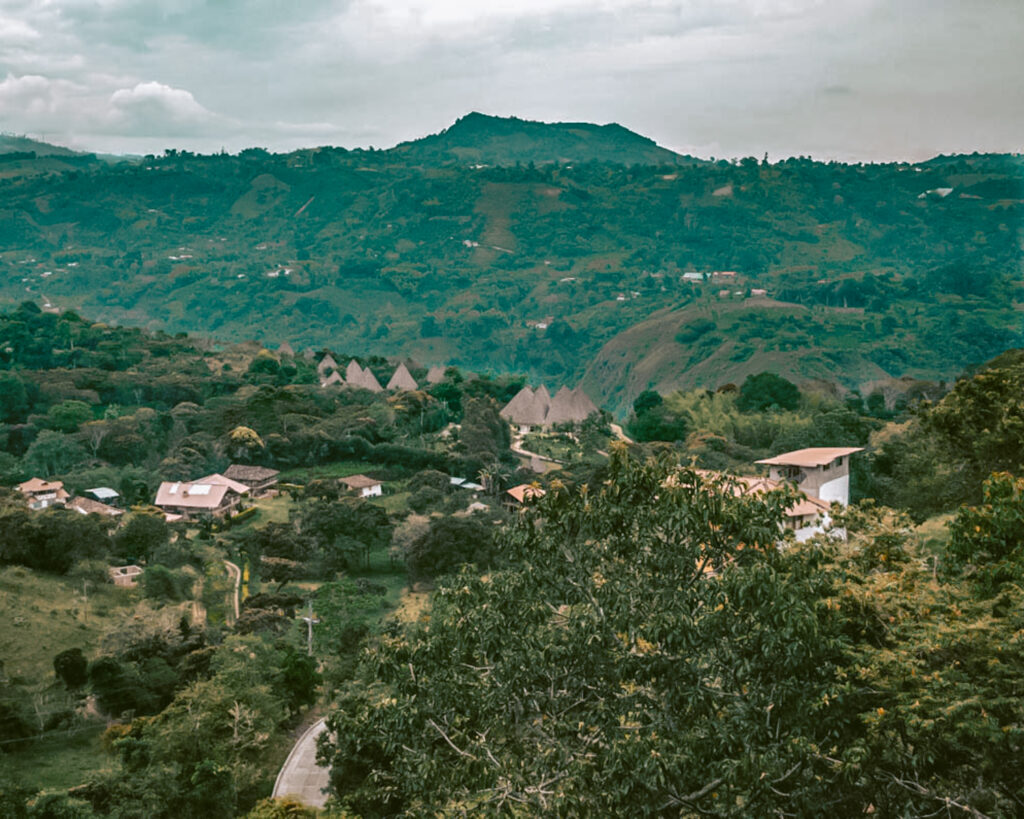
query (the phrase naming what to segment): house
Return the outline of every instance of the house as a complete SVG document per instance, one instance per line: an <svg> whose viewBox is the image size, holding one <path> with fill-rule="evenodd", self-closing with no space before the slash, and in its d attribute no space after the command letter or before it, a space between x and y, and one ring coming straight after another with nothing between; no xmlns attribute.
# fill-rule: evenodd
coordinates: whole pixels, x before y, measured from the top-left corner
<svg viewBox="0 0 1024 819"><path fill-rule="evenodd" d="M698 272L690 271L682 273L682 279L687 281L702 282L705 278L705 274Z"/></svg>
<svg viewBox="0 0 1024 819"><path fill-rule="evenodd" d="M831 524L830 511L830 503L818 498L808 497L804 495L784 511L783 527L794 532L796 542L802 542L817 534L824 533ZM727 476L735 495L759 495L780 488L780 481L770 478L751 476ZM708 478L724 478L723 474L705 470L697 470L698 474Z"/></svg>
<svg viewBox="0 0 1024 819"><path fill-rule="evenodd" d="M321 380L320 386L323 388L336 385L341 386L345 386L346 384L345 380L337 370L333 370L327 378Z"/></svg>
<svg viewBox="0 0 1024 819"><path fill-rule="evenodd" d="M404 363L400 363L389 380L386 389L389 390L414 390L418 389L418 385L411 375Z"/></svg>
<svg viewBox="0 0 1024 819"><path fill-rule="evenodd" d="M258 466L232 464L225 470L224 477L249 487L250 496L259 497L271 491L278 481L280 471L274 469Z"/></svg>
<svg viewBox="0 0 1024 819"><path fill-rule="evenodd" d="M849 504L849 456L863 450L858 447L815 447L790 452L756 462L769 466L769 478L775 481L788 481L796 483L797 487L809 497L828 502L836 501L845 506Z"/></svg>
<svg viewBox="0 0 1024 819"><path fill-rule="evenodd" d="M89 498L75 496L66 502L66 508L73 510L85 515L92 514L97 514L112 517L117 517L124 514L123 510L114 507L99 501Z"/></svg>
<svg viewBox="0 0 1024 819"><path fill-rule="evenodd" d="M295 353L293 348L288 341L284 341L279 346L277 351L279 356L284 357L282 356L294 357Z"/></svg>
<svg viewBox="0 0 1024 819"><path fill-rule="evenodd" d="M164 482L160 485L154 504L162 509L168 518L189 520L197 516L210 515L220 518L229 517L234 514L243 496L249 494L249 487L218 474L214 474L191 482Z"/></svg>
<svg viewBox="0 0 1024 819"><path fill-rule="evenodd" d="M556 424L580 423L592 414L599 412L596 406L580 387L570 391L567 387L560 387L553 400L544 385L534 391L525 385L500 412L500 415L511 423L518 426L521 433L529 433L533 427L550 427Z"/></svg>
<svg viewBox="0 0 1024 819"><path fill-rule="evenodd" d="M444 381L445 377L445 368L434 364L429 370L426 377L426 381L430 384L438 384Z"/></svg>
<svg viewBox="0 0 1024 819"><path fill-rule="evenodd" d="M338 479L339 481L349 489L358 493L361 498L382 496L382 485L381 481L360 474Z"/></svg>
<svg viewBox="0 0 1024 819"><path fill-rule="evenodd" d="M767 290L760 288L752 288L750 292L752 297L762 297L767 296Z"/></svg>
<svg viewBox="0 0 1024 819"><path fill-rule="evenodd" d="M18 489L25 495L30 509L35 510L42 510L55 505L63 506L69 497L69 493L65 490L62 481L54 481L50 482L34 477L19 485Z"/></svg>
<svg viewBox="0 0 1024 819"><path fill-rule="evenodd" d="M116 503L120 497L119 493L110 487L95 487L97 488L87 489L86 493L95 499L101 502L111 504Z"/></svg>
<svg viewBox="0 0 1024 819"><path fill-rule="evenodd" d="M546 494L544 489L534 484L521 484L506 490L503 500L503 503L510 511L515 510L524 506L529 502L542 497Z"/></svg>
<svg viewBox="0 0 1024 819"><path fill-rule="evenodd" d="M735 279L738 274L734 271L713 271L712 274L712 278Z"/></svg>
<svg viewBox="0 0 1024 819"><path fill-rule="evenodd" d="M136 586L139 578L143 573L144 570L139 565L127 565L118 567L109 567L108 573L111 580L117 587L132 587Z"/></svg>

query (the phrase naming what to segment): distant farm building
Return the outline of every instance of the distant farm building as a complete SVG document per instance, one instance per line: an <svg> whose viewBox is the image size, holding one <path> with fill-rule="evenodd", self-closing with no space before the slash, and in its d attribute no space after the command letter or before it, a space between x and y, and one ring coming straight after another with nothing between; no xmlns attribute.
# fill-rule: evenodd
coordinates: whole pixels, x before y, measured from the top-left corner
<svg viewBox="0 0 1024 819"><path fill-rule="evenodd" d="M65 489L62 481L47 481L34 477L17 487L25 496L31 510L41 510L56 505L63 506L70 496Z"/></svg>
<svg viewBox="0 0 1024 819"><path fill-rule="evenodd" d="M137 565L125 565L127 566L111 567L107 570L111 581L118 587L132 587L136 586L139 578L143 573L143 568Z"/></svg>
<svg viewBox="0 0 1024 819"><path fill-rule="evenodd" d="M91 498L76 496L67 501L66 508L73 510L85 515L92 514L97 514L110 517L117 517L124 514L123 510L114 507L100 501L95 500Z"/></svg>
<svg viewBox="0 0 1024 819"><path fill-rule="evenodd" d="M445 378L445 370L442 366L435 365L430 368L426 376L427 383L432 384L437 384L443 382Z"/></svg>
<svg viewBox="0 0 1024 819"><path fill-rule="evenodd" d="M500 412L502 417L519 427L521 432L527 433L534 427L549 427L559 424L581 423L591 415L599 412L598 408L580 387L570 390L563 385L552 399L544 385L535 391L526 385Z"/></svg>
<svg viewBox="0 0 1024 819"><path fill-rule="evenodd" d="M276 485L279 475L279 470L258 466L231 464L225 472L224 477L242 484L248 487L252 496L256 497L266 494Z"/></svg>
<svg viewBox="0 0 1024 819"><path fill-rule="evenodd" d="M338 479L338 481L350 490L357 493L361 498L382 496L382 482L364 475L360 474Z"/></svg>
<svg viewBox="0 0 1024 819"><path fill-rule="evenodd" d="M503 502L506 507L512 510L520 508L531 501L543 497L546 493L544 489L533 484L521 484L507 490L503 498Z"/></svg>
<svg viewBox="0 0 1024 819"><path fill-rule="evenodd" d="M190 482L164 482L160 484L154 505L162 509L168 518L174 520L180 519L189 520L197 516L208 515L220 518L229 517L234 514L243 496L249 494L249 487L219 474L215 474Z"/></svg>

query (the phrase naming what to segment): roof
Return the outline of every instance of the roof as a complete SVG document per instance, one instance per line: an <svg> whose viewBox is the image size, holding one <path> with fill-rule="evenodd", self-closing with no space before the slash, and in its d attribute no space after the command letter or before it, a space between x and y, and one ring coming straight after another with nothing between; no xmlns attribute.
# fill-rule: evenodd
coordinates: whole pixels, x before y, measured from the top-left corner
<svg viewBox="0 0 1024 819"><path fill-rule="evenodd" d="M783 486L782 482L759 476L735 476L709 470L697 469L696 473L707 479L724 478L730 481L733 495L759 495L778 489ZM831 507L829 502L817 498L801 495L796 502L785 510L784 514L789 518L828 513Z"/></svg>
<svg viewBox="0 0 1024 819"><path fill-rule="evenodd" d="M328 370L326 369L338 369L337 363L328 352L320 361L317 366L318 373L322 374Z"/></svg>
<svg viewBox="0 0 1024 819"><path fill-rule="evenodd" d="M108 487L98 487L96 488L88 489L85 491L100 500L111 500L120 497L119 493L113 489Z"/></svg>
<svg viewBox="0 0 1024 819"><path fill-rule="evenodd" d="M534 393L530 387L524 386L499 412L500 416L516 423L519 423L518 418L520 418L531 405L534 397Z"/></svg>
<svg viewBox="0 0 1024 819"><path fill-rule="evenodd" d="M213 484L224 485L233 491L239 494L247 494L250 488L245 484L227 477L218 473L215 473L198 479L194 483Z"/></svg>
<svg viewBox="0 0 1024 819"><path fill-rule="evenodd" d="M279 346L277 351L279 355L295 356L294 350L288 341L283 341Z"/></svg>
<svg viewBox="0 0 1024 819"><path fill-rule="evenodd" d="M345 371L345 382L352 386L359 386L362 378L363 369L353 358L348 364Z"/></svg>
<svg viewBox="0 0 1024 819"><path fill-rule="evenodd" d="M803 449L785 453L774 457L757 461L760 464L796 466L801 467L818 467L826 465L840 457L850 455L863 450L859 447L817 447Z"/></svg>
<svg viewBox="0 0 1024 819"><path fill-rule="evenodd" d="M433 384L441 383L445 377L445 369L439 365L435 365L430 368L427 374L426 379L428 383Z"/></svg>
<svg viewBox="0 0 1024 819"><path fill-rule="evenodd" d="M545 490L533 484L522 484L508 489L506 493L520 503L542 497L546 494Z"/></svg>
<svg viewBox="0 0 1024 819"><path fill-rule="evenodd" d="M361 489L381 485L382 481L360 474L341 478L340 477L339 481L352 489Z"/></svg>
<svg viewBox="0 0 1024 819"><path fill-rule="evenodd" d="M337 370L333 370L328 377L321 382L321 387L328 387L336 384L341 385L345 385L346 381Z"/></svg>
<svg viewBox="0 0 1024 819"><path fill-rule="evenodd" d="M414 390L418 389L418 385L411 375L404 363L400 363L386 386L388 390L396 389L401 390Z"/></svg>
<svg viewBox="0 0 1024 819"><path fill-rule="evenodd" d="M218 484L195 482L161 482L154 504L160 506L182 507L193 509L207 509L211 510L219 508L229 491L229 487L224 484Z"/></svg>
<svg viewBox="0 0 1024 819"><path fill-rule="evenodd" d="M29 480L19 485L17 489L26 494L31 494L47 492L56 492L63 489L63 481L54 481L50 482L34 477Z"/></svg>
<svg viewBox="0 0 1024 819"><path fill-rule="evenodd" d="M363 371L361 382L358 386L369 390L372 392L380 392L384 391L375 376L369 368L364 368Z"/></svg>
<svg viewBox="0 0 1024 819"><path fill-rule="evenodd" d="M122 515L123 511L114 507L93 499L76 496L67 502L66 506L83 514L98 514L114 517Z"/></svg>
<svg viewBox="0 0 1024 819"><path fill-rule="evenodd" d="M244 483L248 481L261 482L275 477L279 475L279 470L258 466L249 465L231 464L223 475L227 478Z"/></svg>

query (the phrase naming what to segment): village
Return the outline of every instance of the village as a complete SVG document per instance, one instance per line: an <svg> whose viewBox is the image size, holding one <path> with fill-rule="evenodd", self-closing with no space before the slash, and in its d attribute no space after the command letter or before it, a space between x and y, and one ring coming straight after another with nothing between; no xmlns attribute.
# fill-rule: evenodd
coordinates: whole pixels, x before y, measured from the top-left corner
<svg viewBox="0 0 1024 819"><path fill-rule="evenodd" d="M499 411L499 416L510 428L507 457L514 467L484 469L477 475L444 474L432 503L417 503L416 477L392 480L374 476L390 470L359 472L351 468L329 479L328 497L344 497L381 506L396 521L421 511L436 518L446 514L478 516L495 521L545 495L547 483L559 477L567 462L564 455L580 445L580 429L591 421L607 425L607 417L580 387L561 386L552 396L544 385L523 385ZM126 507L116 489L101 485L72 496L60 479L33 477L17 486L30 511L62 508L119 522L128 515L153 514L179 529L179 537L194 536L199 527L221 531L240 525L261 527L260 514L272 508L271 519L288 519L287 509L303 494L305 484L324 484L322 468L310 468L304 481L301 469L290 469L287 483L281 481L281 470L256 463L231 463L221 472L199 475L189 480L162 480L150 503ZM850 459L861 447L813 447L779 454L750 465L750 474L730 475L700 469L697 473L710 480L726 480L727 492L756 495L767 493L788 483L796 489L799 498L785 510L785 527L797 543L826 532L840 538L844 533L831 527L831 504L848 505L850 498ZM352 358L343 370L329 351L315 363L321 390L344 389L399 395L420 389L405 362L398 362L384 388L371 370ZM145 571L144 563L110 566L109 581L120 586L136 586ZM617 438L622 445L630 440L617 425L591 457L607 457L607 449ZM438 385L446 379L446 368L436 364L426 369L425 385ZM458 424L441 431L439 442L458 434ZM282 357L295 355L287 342L277 351Z"/></svg>

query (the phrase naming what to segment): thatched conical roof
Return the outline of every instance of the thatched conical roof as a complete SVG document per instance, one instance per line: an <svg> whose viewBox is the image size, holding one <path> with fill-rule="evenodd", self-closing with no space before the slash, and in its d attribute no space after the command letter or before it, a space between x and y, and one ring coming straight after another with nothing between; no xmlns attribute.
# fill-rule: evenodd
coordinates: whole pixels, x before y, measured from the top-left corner
<svg viewBox="0 0 1024 819"><path fill-rule="evenodd" d="M277 352L279 356L285 356L294 357L295 353L293 348L288 341L284 341L278 346Z"/></svg>
<svg viewBox="0 0 1024 819"><path fill-rule="evenodd" d="M508 403L499 413L502 417L516 424L523 423L520 419L529 409L532 404L534 397L533 389L525 385Z"/></svg>
<svg viewBox="0 0 1024 819"><path fill-rule="evenodd" d="M361 366L353 358L346 367L345 376L346 383L350 386L357 387L361 386L362 377L363 371Z"/></svg>
<svg viewBox="0 0 1024 819"><path fill-rule="evenodd" d="M545 425L550 425L566 423L570 423L576 420L573 416L573 392L563 385L556 393L552 401L545 420Z"/></svg>
<svg viewBox="0 0 1024 819"><path fill-rule="evenodd" d="M550 395L543 385L534 392L533 398L529 406L523 414L522 420L517 423L532 425L544 425L546 422L546 418L551 405Z"/></svg>
<svg viewBox="0 0 1024 819"><path fill-rule="evenodd" d="M414 390L418 389L418 385L411 375L404 363L400 363L394 372L387 385L387 390Z"/></svg>
<svg viewBox="0 0 1024 819"><path fill-rule="evenodd" d="M329 370L337 370L339 366L329 352L320 361L317 366L318 373L322 376Z"/></svg>
<svg viewBox="0 0 1024 819"><path fill-rule="evenodd" d="M334 385L344 386L347 382L345 380L337 370L334 370L327 378L321 381L321 386L326 387Z"/></svg>
<svg viewBox="0 0 1024 819"><path fill-rule="evenodd" d="M438 365L434 365L429 370L426 377L426 381L431 384L437 384L442 382L445 377L445 369Z"/></svg>
<svg viewBox="0 0 1024 819"><path fill-rule="evenodd" d="M572 392L573 398L573 405L575 413L579 416L578 420L583 421L592 414L601 412L597 406L583 390L581 386L577 386Z"/></svg>
<svg viewBox="0 0 1024 819"><path fill-rule="evenodd" d="M362 369L362 375L359 386L372 392L382 392L383 389L374 375L369 368Z"/></svg>

